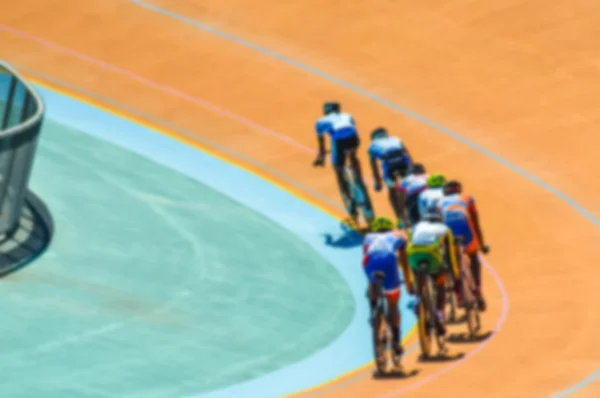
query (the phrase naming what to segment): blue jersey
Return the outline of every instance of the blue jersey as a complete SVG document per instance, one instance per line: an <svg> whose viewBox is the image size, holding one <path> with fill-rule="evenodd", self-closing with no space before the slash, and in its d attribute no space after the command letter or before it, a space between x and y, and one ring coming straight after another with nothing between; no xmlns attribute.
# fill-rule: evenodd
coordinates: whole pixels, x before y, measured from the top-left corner
<svg viewBox="0 0 600 398"><path fill-rule="evenodd" d="M353 117L347 113L333 113L320 118L316 123L316 132L319 137L326 133L330 135L333 140L338 140L348 138L358 134Z"/></svg>
<svg viewBox="0 0 600 398"><path fill-rule="evenodd" d="M396 137L384 137L373 140L369 148L368 152L371 157L381 161L384 171L391 167L394 167L398 165L409 165L410 161L407 154L404 149L404 145L400 139Z"/></svg>

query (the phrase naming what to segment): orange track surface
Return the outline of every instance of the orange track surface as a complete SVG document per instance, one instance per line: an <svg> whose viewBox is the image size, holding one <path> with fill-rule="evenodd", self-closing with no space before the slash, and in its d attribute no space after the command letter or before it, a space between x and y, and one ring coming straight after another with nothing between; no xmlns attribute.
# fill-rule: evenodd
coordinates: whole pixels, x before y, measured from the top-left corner
<svg viewBox="0 0 600 398"><path fill-rule="evenodd" d="M484 397L519 397L548 396L580 381L599 368L600 349L596 344L600 322L595 264L600 233L594 223L554 195L500 163L426 125L345 88L244 47L123 0L97 2L22 0L3 8L0 18L1 56L8 61L108 97L198 133L196 144L206 146L202 136L273 168L338 202L338 194L331 170L316 170L309 166L315 155L306 148L315 148L313 125L324 99L337 99L356 116L364 138L376 125L383 125L406 140L411 149L431 169L459 177L478 201L487 238L494 250L490 257L507 290L510 304L508 318L486 347L444 374L433 376L454 363L420 364L414 352L405 359L405 366L420 372L409 379L375 381L367 368L312 393L332 397L403 395L419 397L455 396ZM153 3L246 39L365 88L406 107L460 134L561 190L598 217L600 213L600 173L597 160L598 120L600 10L593 1L563 1L505 0L501 2L360 0L349 2L307 0L295 2L256 0L157 0ZM493 329L502 313L502 293L487 272L484 281L489 308L484 318L484 331ZM599 382L572 396L599 396ZM374 198L379 212L390 212L383 193ZM471 352L478 345L458 344L451 347L454 352ZM286 185L278 175L251 164L252 168ZM41 42L18 32L37 36L61 46ZM65 49L70 49L106 64L87 59Z"/></svg>

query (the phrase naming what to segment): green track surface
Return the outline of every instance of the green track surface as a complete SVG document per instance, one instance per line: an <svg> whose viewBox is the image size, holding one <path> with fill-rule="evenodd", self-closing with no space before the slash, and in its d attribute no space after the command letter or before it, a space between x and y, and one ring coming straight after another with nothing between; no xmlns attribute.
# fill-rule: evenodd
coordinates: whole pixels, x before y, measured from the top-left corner
<svg viewBox="0 0 600 398"><path fill-rule="evenodd" d="M334 268L295 235L270 220L198 182L148 160L47 119L34 168L31 187L46 201L55 219L56 235L48 252L30 266L2 280L3 314L0 397L170 397L216 389L251 379L300 360L320 350L342 333L354 314L354 303L350 290Z"/></svg>

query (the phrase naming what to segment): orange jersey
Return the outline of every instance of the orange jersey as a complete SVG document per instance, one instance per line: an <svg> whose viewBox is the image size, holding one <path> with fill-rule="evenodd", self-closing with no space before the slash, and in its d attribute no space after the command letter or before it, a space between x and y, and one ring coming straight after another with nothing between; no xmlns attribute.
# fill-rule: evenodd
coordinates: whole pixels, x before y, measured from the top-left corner
<svg viewBox="0 0 600 398"><path fill-rule="evenodd" d="M473 216L476 212L475 202L472 196L465 194L455 194L451 195L445 196L437 203L441 212L445 223L452 231L455 237L462 237L462 245L468 254L474 254L480 249L480 243L476 233L475 225L473 220Z"/></svg>

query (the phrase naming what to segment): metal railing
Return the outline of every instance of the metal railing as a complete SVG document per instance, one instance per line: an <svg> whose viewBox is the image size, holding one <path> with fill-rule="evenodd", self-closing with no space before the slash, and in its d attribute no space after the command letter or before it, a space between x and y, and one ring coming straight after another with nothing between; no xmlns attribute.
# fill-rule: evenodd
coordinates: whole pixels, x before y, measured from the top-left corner
<svg viewBox="0 0 600 398"><path fill-rule="evenodd" d="M44 117L44 104L38 93L13 69L7 64L0 60L0 235L9 235L18 227L21 214L28 190L28 186L38 140Z"/></svg>

